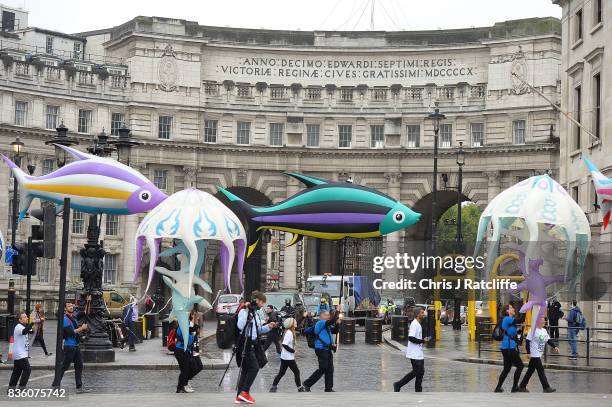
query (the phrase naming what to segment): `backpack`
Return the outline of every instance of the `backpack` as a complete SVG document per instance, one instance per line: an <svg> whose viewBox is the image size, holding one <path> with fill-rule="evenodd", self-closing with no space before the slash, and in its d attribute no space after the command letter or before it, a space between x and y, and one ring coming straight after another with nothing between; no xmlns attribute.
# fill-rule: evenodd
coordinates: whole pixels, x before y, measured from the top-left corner
<svg viewBox="0 0 612 407"><path fill-rule="evenodd" d="M502 341L505 334L505 332L503 328L501 326L501 322L498 322L495 326L493 330L491 335L494 340L497 341Z"/></svg>
<svg viewBox="0 0 612 407"><path fill-rule="evenodd" d="M576 326L577 327L583 329L586 327L586 320L583 315L581 311L577 310L575 310L575 314L574 321L573 321Z"/></svg>
<svg viewBox="0 0 612 407"><path fill-rule="evenodd" d="M317 324L313 322L303 330L304 335L306 336L307 342L309 348L315 348L315 342L317 338L317 334L315 332L315 325Z"/></svg>
<svg viewBox="0 0 612 407"><path fill-rule="evenodd" d="M177 340L176 335L176 328L172 328L169 333L167 339L167 349L170 351L175 351L176 347Z"/></svg>

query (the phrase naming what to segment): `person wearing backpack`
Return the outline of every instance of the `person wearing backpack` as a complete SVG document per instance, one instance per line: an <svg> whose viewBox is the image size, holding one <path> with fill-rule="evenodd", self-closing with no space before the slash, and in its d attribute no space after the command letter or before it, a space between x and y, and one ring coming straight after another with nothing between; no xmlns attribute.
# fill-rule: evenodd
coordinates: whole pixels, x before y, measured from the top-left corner
<svg viewBox="0 0 612 407"><path fill-rule="evenodd" d="M555 299L553 299L548 306L547 318L548 318L550 338L555 339L559 339L559 329L558 325L559 321L565 314L561 311L561 304Z"/></svg>
<svg viewBox="0 0 612 407"><path fill-rule="evenodd" d="M313 327L305 329L305 334L315 335L314 347L318 362L318 367L309 378L303 382L305 392L310 392L310 388L322 377L325 376L325 392L334 392L333 387L333 374L334 370L333 361L333 354L336 350L333 340L332 334L336 332L337 328L337 322L340 314L337 309L332 318L328 310L321 311L320 316L320 320L316 322Z"/></svg>
<svg viewBox="0 0 612 407"><path fill-rule="evenodd" d="M503 335L500 346L503 357L503 369L499 377L498 383L494 391L497 393L504 391L503 384L513 365L516 368L513 380L512 392L519 392L519 379L524 365L520 357L518 333L518 325L524 322L525 314L520 314L517 318L515 308L510 304L505 304L502 310L502 320L500 325Z"/></svg>
<svg viewBox="0 0 612 407"><path fill-rule="evenodd" d="M571 350L570 360L577 360L578 356L577 343L578 332L586 326L586 322L580 308L578 306L576 301L572 301L572 307L566 319L568 324L568 340Z"/></svg>
<svg viewBox="0 0 612 407"><path fill-rule="evenodd" d="M176 393L191 393L195 390L190 386L189 381L202 369L198 369L197 359L196 361L195 358L200 356L194 356L194 348L197 338L197 333L200 327L194 323L193 310L190 314L189 331L186 339L182 332L180 326L177 326L175 336L176 340L174 352L174 355L178 363L180 371ZM185 339L187 342L187 346L185 346Z"/></svg>
<svg viewBox="0 0 612 407"><path fill-rule="evenodd" d="M531 330L526 339L528 349L530 356L530 360L528 366L527 371L522 380L519 387L519 392L528 392L527 385L534 371L537 371L539 379L545 393L551 393L556 391L556 389L552 388L549 384L545 374L544 368L541 361L541 357L545 350L547 344L552 347L555 353L559 353L559 349L550 337L548 333L544 328L544 319L542 316L537 322L537 326L535 330Z"/></svg>
<svg viewBox="0 0 612 407"><path fill-rule="evenodd" d="M282 342L281 363L279 372L274 379L270 392L276 392L278 384L287 371L287 368L291 369L294 375L295 383L299 392L304 392L305 390L301 383L299 369L295 360L295 342L297 324L296 320L292 317L284 319L283 324L285 331Z"/></svg>

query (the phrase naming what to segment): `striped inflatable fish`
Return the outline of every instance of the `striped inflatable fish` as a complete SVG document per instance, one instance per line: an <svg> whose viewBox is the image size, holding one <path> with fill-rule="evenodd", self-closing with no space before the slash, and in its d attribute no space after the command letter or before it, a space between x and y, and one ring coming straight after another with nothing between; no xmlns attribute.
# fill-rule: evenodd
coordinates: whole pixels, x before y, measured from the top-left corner
<svg viewBox="0 0 612 407"><path fill-rule="evenodd" d="M71 201L71 207L80 211L88 213L100 213L125 215L149 211L163 201L167 196L157 188L145 177L137 171L110 158L104 158L84 153L69 147L59 146L74 157L75 161L46 175L38 177L29 176L8 158L2 155L3 159L12 170L19 184L20 194L19 221L24 217L34 197L59 204L58 211L60 211L65 197L69 197Z"/></svg>
<svg viewBox="0 0 612 407"><path fill-rule="evenodd" d="M597 196L598 203L600 207L600 211L603 221L603 229L606 230L610 220L612 205L612 180L603 175L593 163L583 155L581 155L591 174Z"/></svg>
<svg viewBox="0 0 612 407"><path fill-rule="evenodd" d="M351 183L330 181L295 173L285 173L306 185L306 189L279 203L268 207L253 207L232 193L218 186L218 188L229 200L237 205L247 218L249 223L249 232L247 257L254 251L263 230L268 229L293 233L289 246L294 244L304 236L334 240L346 237L361 238L377 237L400 230L416 223L422 216L400 202L378 191Z"/></svg>

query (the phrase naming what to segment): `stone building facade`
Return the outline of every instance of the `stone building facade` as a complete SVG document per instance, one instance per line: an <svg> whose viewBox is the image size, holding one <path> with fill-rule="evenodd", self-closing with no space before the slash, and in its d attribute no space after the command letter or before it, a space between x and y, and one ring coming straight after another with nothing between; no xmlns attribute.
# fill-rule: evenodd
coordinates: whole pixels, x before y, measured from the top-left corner
<svg viewBox="0 0 612 407"><path fill-rule="evenodd" d="M54 136L56 126L62 121L85 149L102 129L113 134L123 121L142 144L132 152L132 165L169 193L191 186L214 193L216 184L233 188L254 203L278 202L298 192L302 186L281 172L296 171L330 179L345 179L383 191L424 214L420 224L372 244L376 251L393 254L430 237L433 146L433 124L424 118L437 106L446 116L440 131L439 215L456 202L456 150L461 142L466 151L463 196L483 207L502 189L532 174L558 171L558 115L549 104L511 75L517 72L555 102L560 101L559 67L561 58L560 22L553 18L506 21L487 27L452 30L405 32L314 32L257 30L201 26L194 22L154 17L139 17L107 30L74 34L85 39L85 55L102 55L101 61L86 57L73 61L46 54L34 59L44 61L34 65L21 46L13 46L0 50L0 151L6 152L17 135L26 143L26 162L35 163L37 176L53 169L53 149L43 144ZM337 270L338 244L306 238L300 245L284 248L282 235L274 235L263 257L261 286L299 289L308 275ZM102 228L107 256L105 285L132 290L134 235L140 216L103 219ZM43 261L34 280L35 298L51 297L58 277L58 261ZM73 216L70 242L73 283L78 283L78 250L85 241L86 217ZM0 190L9 193L0 199L0 226L9 237L9 207L12 185L7 167L0 165ZM18 228L21 240L29 229L27 220ZM6 289L9 274L1 274L0 289ZM26 284L15 276L17 289L22 293ZM208 267L215 267L213 252Z"/></svg>

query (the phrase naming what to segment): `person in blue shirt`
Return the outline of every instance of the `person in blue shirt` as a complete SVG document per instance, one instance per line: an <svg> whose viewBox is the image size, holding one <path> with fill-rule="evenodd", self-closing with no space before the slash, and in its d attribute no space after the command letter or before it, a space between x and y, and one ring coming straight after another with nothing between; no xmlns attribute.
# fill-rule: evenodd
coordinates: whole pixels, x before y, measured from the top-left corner
<svg viewBox="0 0 612 407"><path fill-rule="evenodd" d="M310 377L303 382L303 387L306 392L310 392L310 388L323 376L325 376L325 392L334 392L333 387L333 374L334 370L333 361L333 352L335 352L336 347L333 342L332 334L336 331L336 325L339 314L338 310L331 316L329 310L323 310L320 314L320 319L314 326L307 328L304 332L307 334L311 333L307 330L313 330L315 337L315 353L318 359L318 368L314 371Z"/></svg>
<svg viewBox="0 0 612 407"><path fill-rule="evenodd" d="M503 369L500 375L497 386L494 391L497 392L504 392L502 386L513 365L516 368L513 380L512 392L518 392L522 390L518 386L521 373L524 366L519 354L518 343L518 325L524 322L525 314L520 314L517 318L515 309L510 303L503 306L501 328L504 333L501 345L501 350L503 357Z"/></svg>
<svg viewBox="0 0 612 407"><path fill-rule="evenodd" d="M187 337L187 346L185 347L185 339L180 327L177 327L176 334L177 341L175 346L174 355L178 363L180 371L176 393L191 393L195 390L190 386L189 381L199 373L203 367L201 360L195 351L195 347L197 340L199 326L196 322L197 311L191 310L189 317L190 321L189 330Z"/></svg>
<svg viewBox="0 0 612 407"><path fill-rule="evenodd" d="M324 311L330 312L330 307L328 303L326 298L322 297L320 301L320 304L318 304L316 309L315 316L320 316L323 311Z"/></svg>
<svg viewBox="0 0 612 407"><path fill-rule="evenodd" d="M75 377L77 393L85 393L91 391L82 387L82 380L83 360L79 346L79 335L88 330L87 324L78 325L74 304L68 301L65 305L65 311L63 323L63 362L62 369L58 377L54 380L53 387L59 387L64 374L68 369L72 363L74 363L75 373Z"/></svg>
<svg viewBox="0 0 612 407"><path fill-rule="evenodd" d="M577 340L580 328L584 328L584 319L581 311L578 306L576 301L572 301L572 306L568 315L566 318L568 326L567 332L568 340L570 347L571 351L570 360L577 360L578 357Z"/></svg>

